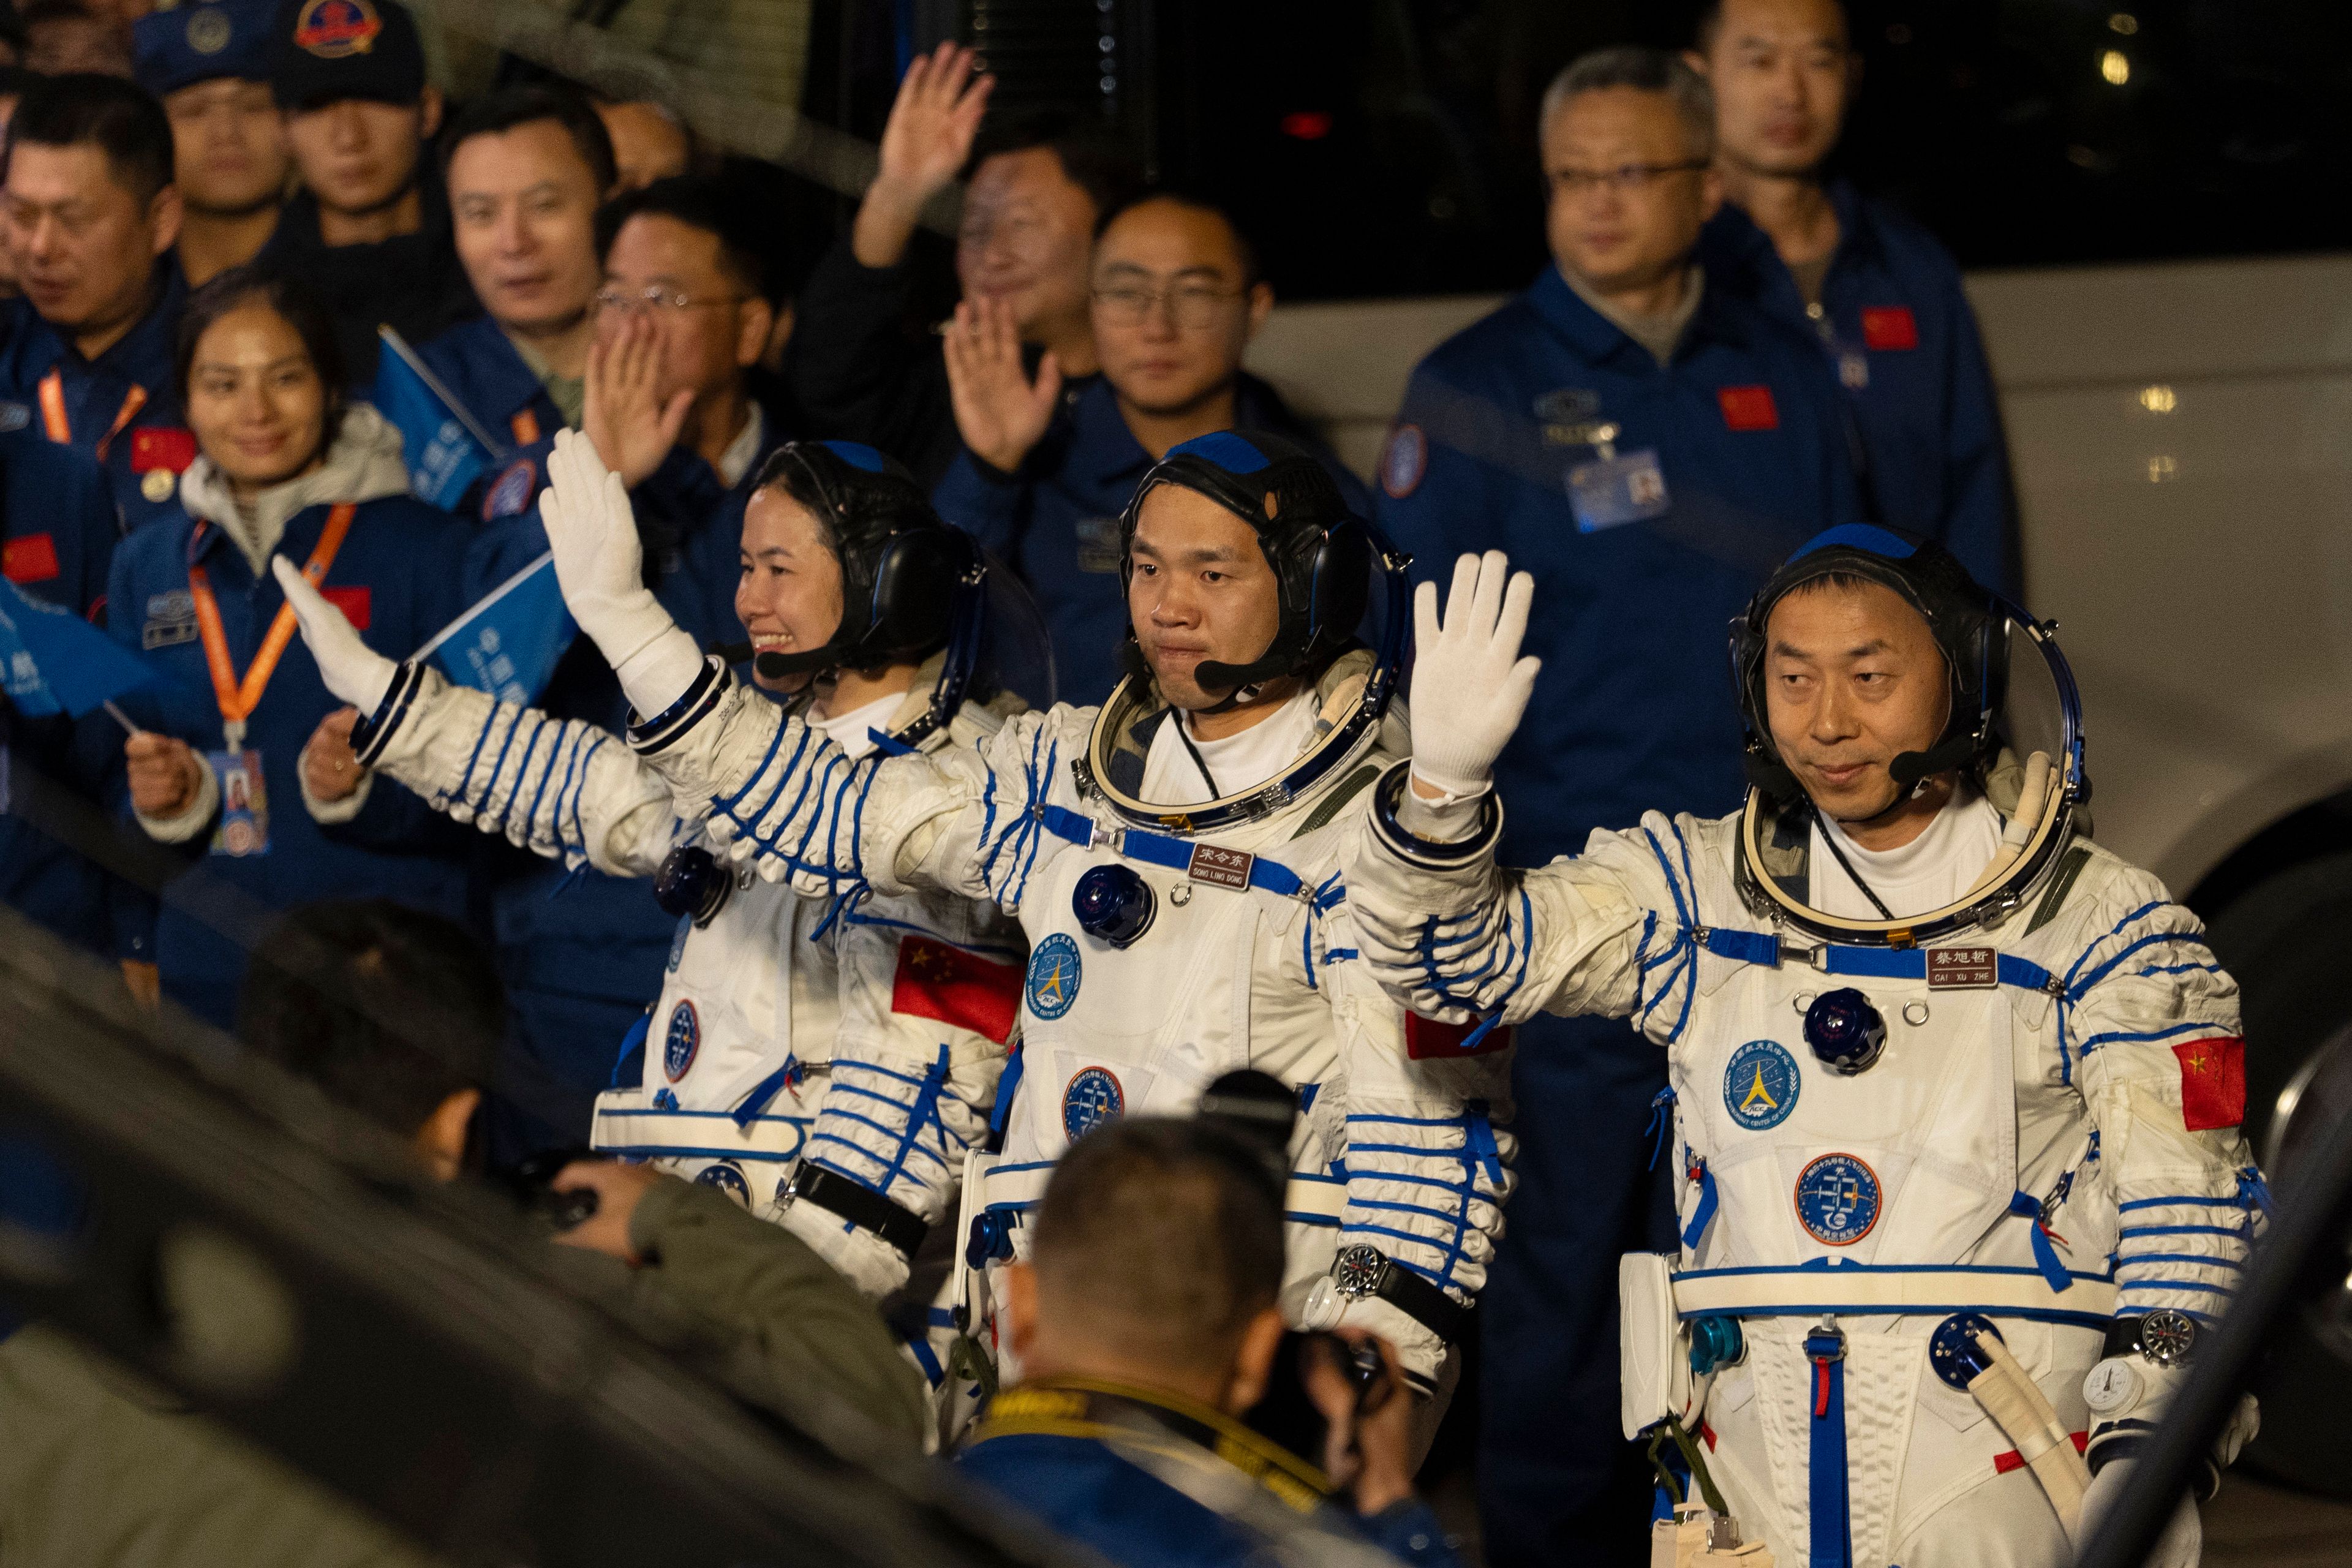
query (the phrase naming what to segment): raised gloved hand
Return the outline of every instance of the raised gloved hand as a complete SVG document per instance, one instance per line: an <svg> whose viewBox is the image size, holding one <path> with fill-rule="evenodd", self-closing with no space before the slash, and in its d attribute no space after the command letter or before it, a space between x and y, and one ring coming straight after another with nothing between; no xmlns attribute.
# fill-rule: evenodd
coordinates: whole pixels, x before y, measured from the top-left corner
<svg viewBox="0 0 2352 1568"><path fill-rule="evenodd" d="M1483 558L1466 553L1458 559L1441 626L1433 583L1420 585L1414 603L1416 654L1410 689L1413 778L1450 795L1473 795L1486 789L1494 762L1520 722L1541 661L1518 656L1533 592L1532 578L1525 571L1512 574L1505 553L1490 551Z"/></svg>
<svg viewBox="0 0 2352 1568"><path fill-rule="evenodd" d="M702 669L702 657L693 638L679 628L643 580L643 553L625 486L604 464L588 437L568 429L558 434L548 463L550 484L540 499L541 517L567 608L614 670L630 702L643 717L661 713L687 690Z"/></svg>
<svg viewBox="0 0 2352 1568"><path fill-rule="evenodd" d="M299 629L320 670L323 683L334 697L357 708L362 715L373 714L383 700L398 668L396 662L368 648L341 610L325 599L290 560L281 554L272 557L272 570L296 616Z"/></svg>
<svg viewBox="0 0 2352 1568"><path fill-rule="evenodd" d="M2201 1552L2201 1523L2196 1503L2185 1495L2145 1560L2145 1568L2198 1568ZM2078 1548L2096 1533L2138 1464L2137 1458L2116 1458L2101 1467L2084 1497L2076 1541Z"/></svg>

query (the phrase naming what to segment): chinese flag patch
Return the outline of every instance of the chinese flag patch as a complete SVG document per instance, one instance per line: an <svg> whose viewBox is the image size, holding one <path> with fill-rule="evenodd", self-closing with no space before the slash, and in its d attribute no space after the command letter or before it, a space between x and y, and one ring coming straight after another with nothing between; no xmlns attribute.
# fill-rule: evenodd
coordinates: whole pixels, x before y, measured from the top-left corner
<svg viewBox="0 0 2352 1568"><path fill-rule="evenodd" d="M1877 351L1914 350L1919 345L1916 320L1908 306L1864 308L1861 317L1864 339L1867 349Z"/></svg>
<svg viewBox="0 0 2352 1568"><path fill-rule="evenodd" d="M12 583L24 584L55 580L61 573L52 536L43 532L7 541L0 546L0 574Z"/></svg>
<svg viewBox="0 0 2352 1568"><path fill-rule="evenodd" d="M976 1032L1001 1045L1007 1040L1019 1012L1023 974L1021 965L1000 963L971 954L943 942L919 936L908 936L901 941L891 997L892 1013L930 1018Z"/></svg>
<svg viewBox="0 0 2352 1568"><path fill-rule="evenodd" d="M320 595L342 612L355 629L365 630L370 626L372 603L371 589L365 585L351 586L322 586Z"/></svg>
<svg viewBox="0 0 2352 1568"><path fill-rule="evenodd" d="M1769 385L1753 384L1718 388L1718 401L1727 427L1734 431L1772 430L1778 427L1777 407Z"/></svg>
<svg viewBox="0 0 2352 1568"><path fill-rule="evenodd" d="M131 431L131 464L133 471L141 474L160 469L177 474L184 471L196 456L196 442L190 429L172 427L138 427Z"/></svg>
<svg viewBox="0 0 2352 1568"><path fill-rule="evenodd" d="M2193 1131L2242 1126L2246 1104L2244 1043L2242 1037L2216 1037L2171 1046L2180 1068L2185 1128Z"/></svg>
<svg viewBox="0 0 2352 1568"><path fill-rule="evenodd" d="M1512 1029L1498 1025L1475 1045L1465 1051L1462 1043L1479 1026L1479 1019L1457 1025L1436 1022L1408 1012L1404 1037L1410 1059L1444 1059L1487 1054L1510 1045Z"/></svg>

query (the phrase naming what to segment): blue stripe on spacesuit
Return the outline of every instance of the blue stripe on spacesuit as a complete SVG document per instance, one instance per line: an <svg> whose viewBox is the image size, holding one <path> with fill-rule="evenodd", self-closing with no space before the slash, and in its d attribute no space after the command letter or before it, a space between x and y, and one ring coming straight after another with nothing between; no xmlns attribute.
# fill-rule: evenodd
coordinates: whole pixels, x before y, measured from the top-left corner
<svg viewBox="0 0 2352 1568"><path fill-rule="evenodd" d="M539 741L551 726L551 721L535 710L525 710L534 721L533 732L514 772L505 805L501 807L498 821L498 829L504 832L513 821L512 809L519 803L521 782L527 779ZM557 743L561 743L562 729L560 723L555 725ZM526 816L524 826L528 834L530 819ZM550 763L551 766L554 752L551 747Z"/></svg>
<svg viewBox="0 0 2352 1568"><path fill-rule="evenodd" d="M555 782L558 763L564 754L568 740L572 752L576 753L580 742L579 732L559 723L557 739L526 815L527 823L537 824L541 805L546 801L551 785ZM550 837L560 838L560 830L551 826Z"/></svg>
<svg viewBox="0 0 2352 1568"><path fill-rule="evenodd" d="M2210 952L2210 945L2198 934L2183 931L2158 931L2143 936L2128 943L2076 983L2070 972L2069 980L2069 994L2077 1000L2131 954L2149 946L2163 943L2183 943ZM2082 967L2079 960L2075 969Z"/></svg>
<svg viewBox="0 0 2352 1568"><path fill-rule="evenodd" d="M567 774L567 782L572 789L571 815L573 829L572 840L585 852L584 823L582 818L582 805L588 772L588 763L595 753L606 742L608 737L599 731L593 740L575 753L576 784ZM562 816L562 808L559 798L557 816Z"/></svg>
<svg viewBox="0 0 2352 1568"><path fill-rule="evenodd" d="M518 709L489 773L484 782L480 800L477 802L469 801L478 814L486 805L502 772L513 741L520 727L520 720L526 710Z"/></svg>
<svg viewBox="0 0 2352 1568"><path fill-rule="evenodd" d="M2117 1265L2162 1263L2219 1268L2242 1272L2248 1265L2243 1261L2226 1258L2190 1254L2151 1253L2119 1253L2116 1257ZM2235 1236L2235 1232L2221 1233Z"/></svg>
<svg viewBox="0 0 2352 1568"><path fill-rule="evenodd" d="M2194 1020L2152 1031L2109 1031L2085 1040L2077 1047L2077 1056L2086 1056L2100 1046L2112 1043L2147 1043L2159 1041L2188 1034L2202 1032L2206 1036L2227 1032L2227 1026L2209 1020Z"/></svg>
<svg viewBox="0 0 2352 1568"><path fill-rule="evenodd" d="M741 787L730 795L714 798L713 805L725 815L734 816L734 809L765 774L790 728L789 721L779 724L759 763L747 777ZM805 747L809 738L809 731L804 726L799 745ZM781 790L782 779L791 776L789 766L779 778L777 788ZM799 753L796 750L793 761L797 762Z"/></svg>
<svg viewBox="0 0 2352 1568"><path fill-rule="evenodd" d="M478 734L464 771L455 791L444 799L464 804L469 792L473 774L483 747L496 721L499 712L499 705L493 703Z"/></svg>
<svg viewBox="0 0 2352 1568"><path fill-rule="evenodd" d="M937 1388L944 1382L945 1373L935 1354L923 1338L917 1336L903 1341L911 1355L915 1358L931 1386Z"/></svg>

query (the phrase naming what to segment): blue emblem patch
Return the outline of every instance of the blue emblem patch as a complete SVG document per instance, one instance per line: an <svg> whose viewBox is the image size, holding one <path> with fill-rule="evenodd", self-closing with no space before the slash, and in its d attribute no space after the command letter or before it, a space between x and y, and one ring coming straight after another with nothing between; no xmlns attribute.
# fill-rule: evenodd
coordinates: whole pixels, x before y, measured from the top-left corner
<svg viewBox="0 0 2352 1568"><path fill-rule="evenodd" d="M1066 1085L1062 1104L1066 1136L1072 1142L1097 1127L1122 1116L1124 1106L1123 1091L1116 1077L1105 1068L1091 1066L1077 1072Z"/></svg>
<svg viewBox="0 0 2352 1568"><path fill-rule="evenodd" d="M691 1067L698 1051L700 1037L698 1014L692 1000L682 1000L675 1007L667 1026L664 1052L665 1074L673 1083L682 1079Z"/></svg>
<svg viewBox="0 0 2352 1568"><path fill-rule="evenodd" d="M482 506L483 521L488 521L520 513L527 509L534 494L537 474L536 466L531 459L524 458L511 464L500 473L486 493Z"/></svg>
<svg viewBox="0 0 2352 1568"><path fill-rule="evenodd" d="M1801 1085L1798 1065L1790 1053L1772 1039L1757 1039L1742 1045L1732 1053L1725 1073L1724 1094L1727 1110L1736 1124L1748 1131L1764 1131L1778 1125L1792 1114Z"/></svg>
<svg viewBox="0 0 2352 1568"><path fill-rule="evenodd" d="M1882 1186L1874 1171L1859 1158L1841 1152L1820 1156L1804 1166L1795 1185L1794 1200L1799 1220L1809 1235L1824 1245L1844 1247L1859 1242L1874 1227L1882 1209Z"/></svg>
<svg viewBox="0 0 2352 1568"><path fill-rule="evenodd" d="M1034 951L1025 977L1026 1001L1031 1013L1042 1019L1056 1019L1067 1013L1075 1002L1081 981L1081 960L1076 942L1066 933L1056 932L1047 936Z"/></svg>
<svg viewBox="0 0 2352 1568"><path fill-rule="evenodd" d="M748 1184L741 1171L731 1162L719 1162L706 1167L695 1178L696 1184L717 1188L748 1209L751 1200Z"/></svg>

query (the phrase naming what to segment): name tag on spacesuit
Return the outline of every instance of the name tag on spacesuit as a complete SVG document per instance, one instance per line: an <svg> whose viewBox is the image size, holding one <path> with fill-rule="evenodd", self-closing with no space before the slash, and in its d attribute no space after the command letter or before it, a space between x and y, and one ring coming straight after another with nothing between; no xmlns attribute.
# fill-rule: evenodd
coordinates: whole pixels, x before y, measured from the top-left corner
<svg viewBox="0 0 2352 1568"><path fill-rule="evenodd" d="M1669 497L1656 450L1646 448L1606 457L1571 468L1567 474L1567 487L1579 530L1588 533L1664 515L1670 508Z"/></svg>
<svg viewBox="0 0 2352 1568"><path fill-rule="evenodd" d="M1996 951L1988 947L1955 947L1927 949L1927 983L1930 989L1991 988L1998 984L1998 959Z"/></svg>
<svg viewBox="0 0 2352 1568"><path fill-rule="evenodd" d="M1203 842L1193 847L1186 874L1192 881L1239 890L1247 890L1255 858L1252 854Z"/></svg>

